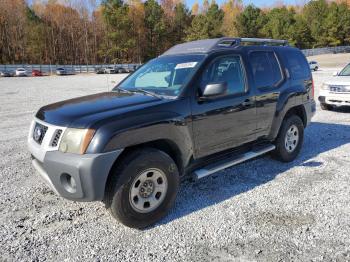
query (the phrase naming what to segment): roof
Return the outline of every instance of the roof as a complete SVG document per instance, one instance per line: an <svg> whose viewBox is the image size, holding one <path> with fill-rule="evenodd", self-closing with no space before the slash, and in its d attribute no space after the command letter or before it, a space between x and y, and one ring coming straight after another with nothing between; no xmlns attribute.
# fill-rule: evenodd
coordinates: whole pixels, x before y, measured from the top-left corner
<svg viewBox="0 0 350 262"><path fill-rule="evenodd" d="M162 54L161 56L174 55L179 54L202 53L208 53L214 50L233 48L243 45L259 45L284 46L288 46L288 41L284 40L265 39L257 38L234 38L222 37L224 38L207 39L188 42L176 45L172 47Z"/></svg>

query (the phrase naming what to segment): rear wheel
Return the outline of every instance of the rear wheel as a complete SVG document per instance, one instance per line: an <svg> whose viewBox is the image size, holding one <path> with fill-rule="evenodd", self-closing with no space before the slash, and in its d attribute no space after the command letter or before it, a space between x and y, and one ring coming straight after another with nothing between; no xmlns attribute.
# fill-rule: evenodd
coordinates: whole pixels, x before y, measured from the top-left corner
<svg viewBox="0 0 350 262"><path fill-rule="evenodd" d="M130 153L114 171L113 176L110 180L105 199L106 206L114 217L122 223L127 226L135 228L144 228L153 224L165 216L174 203L177 193L179 185L179 176L177 167L174 161L165 152L150 148L139 150Z"/></svg>
<svg viewBox="0 0 350 262"><path fill-rule="evenodd" d="M314 69L314 71L317 71L318 69L317 65Z"/></svg>
<svg viewBox="0 0 350 262"><path fill-rule="evenodd" d="M285 162L291 162L296 158L300 151L303 142L304 132L304 126L302 121L299 117L295 115L291 115L283 121L279 134L275 142L276 148L273 154L278 160Z"/></svg>

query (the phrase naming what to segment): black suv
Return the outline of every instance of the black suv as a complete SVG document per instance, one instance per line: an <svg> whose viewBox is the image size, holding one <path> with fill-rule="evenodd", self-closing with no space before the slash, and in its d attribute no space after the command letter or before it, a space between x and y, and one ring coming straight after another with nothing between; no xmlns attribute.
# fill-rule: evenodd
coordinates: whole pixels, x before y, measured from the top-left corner
<svg viewBox="0 0 350 262"><path fill-rule="evenodd" d="M28 139L29 148L33 157L33 165L53 190L67 199L79 201L103 201L113 216L127 226L138 228L144 228L156 222L167 213L175 201L180 179L191 176L198 179L268 152L281 161L288 162L296 158L302 146L304 131L315 111L313 82L308 63L300 50L288 46L288 42L280 40L232 38L222 38L189 42L175 46L157 58L148 62L115 87L112 92L101 93L51 104L40 109L33 120Z"/></svg>

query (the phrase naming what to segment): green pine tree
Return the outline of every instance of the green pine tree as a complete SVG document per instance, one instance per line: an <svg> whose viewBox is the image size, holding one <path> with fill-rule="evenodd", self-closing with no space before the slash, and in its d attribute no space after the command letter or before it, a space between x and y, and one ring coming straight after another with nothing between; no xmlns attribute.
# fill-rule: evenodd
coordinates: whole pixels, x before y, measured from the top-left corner
<svg viewBox="0 0 350 262"><path fill-rule="evenodd" d="M102 57L107 57L110 62L118 63L127 60L127 55L129 48L133 48L133 42L130 36L130 32L131 22L128 15L128 6L121 0L103 0L102 5L103 11L103 15L107 28L107 33L104 44L99 52Z"/></svg>
<svg viewBox="0 0 350 262"><path fill-rule="evenodd" d="M166 34L166 28L164 18L164 14L163 10L156 0L147 0L144 5L145 5L145 27L146 33L145 31L146 37L146 50L144 60L148 60L157 56L161 53L162 49L162 42Z"/></svg>
<svg viewBox="0 0 350 262"><path fill-rule="evenodd" d="M186 40L190 41L202 39L213 38L221 37L222 35L221 29L223 21L224 13L218 6L215 2L212 2L210 6L205 14L200 14L194 17L191 24L186 33L187 33Z"/></svg>
<svg viewBox="0 0 350 262"><path fill-rule="evenodd" d="M291 45L295 46L301 49L311 48L314 41L314 40L311 35L310 29L306 21L302 15L296 13L295 18L295 23L289 27L288 31L289 37L288 39Z"/></svg>
<svg viewBox="0 0 350 262"><path fill-rule="evenodd" d="M266 17L265 16L260 9L252 5L248 5L241 14L239 14L235 23L235 25L237 30L238 36L243 37L262 37L263 35L261 31L266 21Z"/></svg>
<svg viewBox="0 0 350 262"><path fill-rule="evenodd" d="M294 9L288 9L285 7L281 7L283 8L274 8L269 12L267 13L266 17L266 21L267 21L264 25L262 29L262 32L266 37L276 39L289 39L290 35L290 28L294 25L295 21L295 13Z"/></svg>
<svg viewBox="0 0 350 262"><path fill-rule="evenodd" d="M328 42L327 37L327 30L325 26L325 21L329 10L326 0L314 0L316 1L311 1L307 4L305 6L303 10L303 14L305 18L306 22L310 29L311 36L314 40L313 47L322 47L327 46Z"/></svg>

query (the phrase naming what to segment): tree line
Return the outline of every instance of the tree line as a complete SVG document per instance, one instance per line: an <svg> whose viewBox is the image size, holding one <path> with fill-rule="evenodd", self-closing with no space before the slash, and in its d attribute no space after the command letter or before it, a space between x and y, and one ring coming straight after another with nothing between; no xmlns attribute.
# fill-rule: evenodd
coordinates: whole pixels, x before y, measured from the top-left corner
<svg viewBox="0 0 350 262"><path fill-rule="evenodd" d="M350 45L350 10L346 2L315 0L299 6L284 5L283 2L268 8L259 8L253 5L244 6L241 0L227 0L220 6L213 0L204 0L202 6L195 2L190 11L182 0L103 0L99 3L95 0L34 0L29 3L24 0L0 0L0 63L81 64L114 63L142 63L160 54L175 44L187 41L225 36L256 37L286 39L293 45L299 48L310 48L330 46Z"/></svg>

